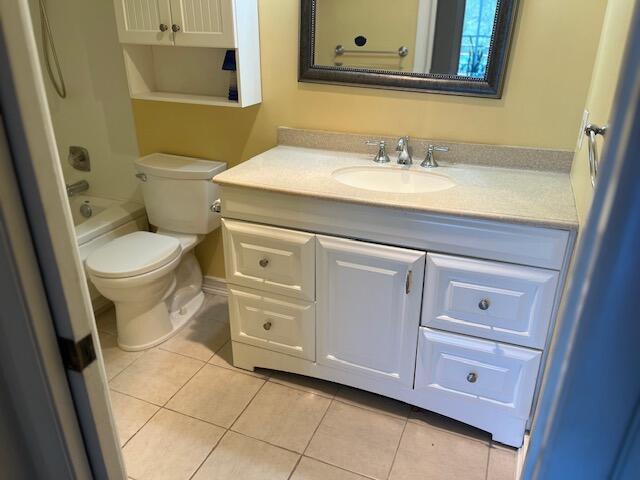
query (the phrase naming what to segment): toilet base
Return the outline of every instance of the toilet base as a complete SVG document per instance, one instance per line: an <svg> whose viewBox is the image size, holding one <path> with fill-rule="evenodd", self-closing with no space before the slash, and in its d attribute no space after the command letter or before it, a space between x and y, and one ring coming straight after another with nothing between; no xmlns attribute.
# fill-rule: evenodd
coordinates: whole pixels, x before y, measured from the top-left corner
<svg viewBox="0 0 640 480"><path fill-rule="evenodd" d="M146 314L157 317L158 315L162 316L166 316L172 327L172 329L166 334L153 340L153 341L146 344L136 345L128 345L121 342L121 336L118 336L118 347L126 351L139 351L154 347L166 341L175 335L191 320L201 307L205 298L203 291L199 293L183 306L181 309L168 314L166 303L162 302Z"/></svg>

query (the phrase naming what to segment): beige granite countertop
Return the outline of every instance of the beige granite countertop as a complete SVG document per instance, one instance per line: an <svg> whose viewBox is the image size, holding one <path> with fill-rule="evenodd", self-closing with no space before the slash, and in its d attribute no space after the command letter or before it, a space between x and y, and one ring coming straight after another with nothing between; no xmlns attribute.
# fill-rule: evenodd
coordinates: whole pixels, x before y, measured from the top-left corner
<svg viewBox="0 0 640 480"><path fill-rule="evenodd" d="M565 173L482 166L456 163L450 164L440 160L440 167L432 172L447 176L457 184L448 190L426 193L392 193L371 191L345 185L332 178L332 172L340 168L355 166L368 166L382 168L408 168L397 165L392 158L392 163L381 166L374 163L371 154L348 153L280 145L216 176L214 181L220 185L249 188L354 203L422 212L501 221L538 226L574 230L578 229L578 220L569 175ZM409 168L423 171L418 162Z"/></svg>

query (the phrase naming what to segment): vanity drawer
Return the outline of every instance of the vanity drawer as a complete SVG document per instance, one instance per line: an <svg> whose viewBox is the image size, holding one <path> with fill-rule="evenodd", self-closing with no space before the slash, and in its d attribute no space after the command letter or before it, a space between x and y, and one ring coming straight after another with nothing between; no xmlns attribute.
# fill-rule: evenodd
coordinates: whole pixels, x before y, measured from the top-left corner
<svg viewBox="0 0 640 480"><path fill-rule="evenodd" d="M225 254L225 263L227 279L230 284L240 285L309 300L315 300L315 236L307 233L230 220L222 219Z"/></svg>
<svg viewBox="0 0 640 480"><path fill-rule="evenodd" d="M544 348L558 283L558 272L543 269L430 253L427 257L427 262L422 319L421 325L540 349Z"/></svg>
<svg viewBox="0 0 640 480"><path fill-rule="evenodd" d="M229 303L231 334L232 340L309 360L315 361L315 304L278 295L273 295L250 289L230 285L229 290Z"/></svg>
<svg viewBox="0 0 640 480"><path fill-rule="evenodd" d="M535 350L457 335L421 327L419 337L414 390L424 393L430 408L449 416L473 423L474 417L478 416L479 422L488 423L492 421L501 422L504 416L527 419L530 412L541 356L541 352Z"/></svg>

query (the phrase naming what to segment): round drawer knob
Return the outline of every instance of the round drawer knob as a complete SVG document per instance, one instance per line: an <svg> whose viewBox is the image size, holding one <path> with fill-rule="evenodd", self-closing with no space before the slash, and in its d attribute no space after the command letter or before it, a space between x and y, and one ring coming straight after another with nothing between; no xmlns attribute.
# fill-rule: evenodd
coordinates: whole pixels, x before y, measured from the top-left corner
<svg viewBox="0 0 640 480"><path fill-rule="evenodd" d="M263 258L259 260L259 263L260 267L265 268L269 265L269 260L267 258Z"/></svg>
<svg viewBox="0 0 640 480"><path fill-rule="evenodd" d="M469 373L466 378L469 383L474 383L476 382L478 377L477 374L472 372L473 373Z"/></svg>
<svg viewBox="0 0 640 480"><path fill-rule="evenodd" d="M485 311L489 309L490 305L490 301L488 299L484 299L480 301L478 305L479 309Z"/></svg>
<svg viewBox="0 0 640 480"><path fill-rule="evenodd" d="M271 321L268 321L263 324L263 328L268 331L269 330L271 329L272 325Z"/></svg>
<svg viewBox="0 0 640 480"><path fill-rule="evenodd" d="M160 32L164 32L167 31L169 27L165 24L161 23L159 26L159 28Z"/></svg>
<svg viewBox="0 0 640 480"><path fill-rule="evenodd" d="M172 27L171 26L173 32L176 33L180 31L180 26L176 24L173 24Z"/></svg>

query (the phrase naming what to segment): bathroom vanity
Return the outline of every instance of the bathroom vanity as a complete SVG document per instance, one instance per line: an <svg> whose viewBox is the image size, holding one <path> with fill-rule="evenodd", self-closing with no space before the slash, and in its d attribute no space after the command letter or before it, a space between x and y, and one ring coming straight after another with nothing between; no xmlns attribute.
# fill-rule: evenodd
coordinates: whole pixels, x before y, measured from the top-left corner
<svg viewBox="0 0 640 480"><path fill-rule="evenodd" d="M567 173L449 163L427 172L419 166L419 158L409 167L373 164L370 155L280 145L214 178L221 187L223 228L234 365L248 370L263 367L321 378L391 397L457 419L492 433L494 440L519 448L534 411L535 399L575 238L577 222ZM365 174L345 176L345 169ZM432 182L421 174L441 176Z"/></svg>

